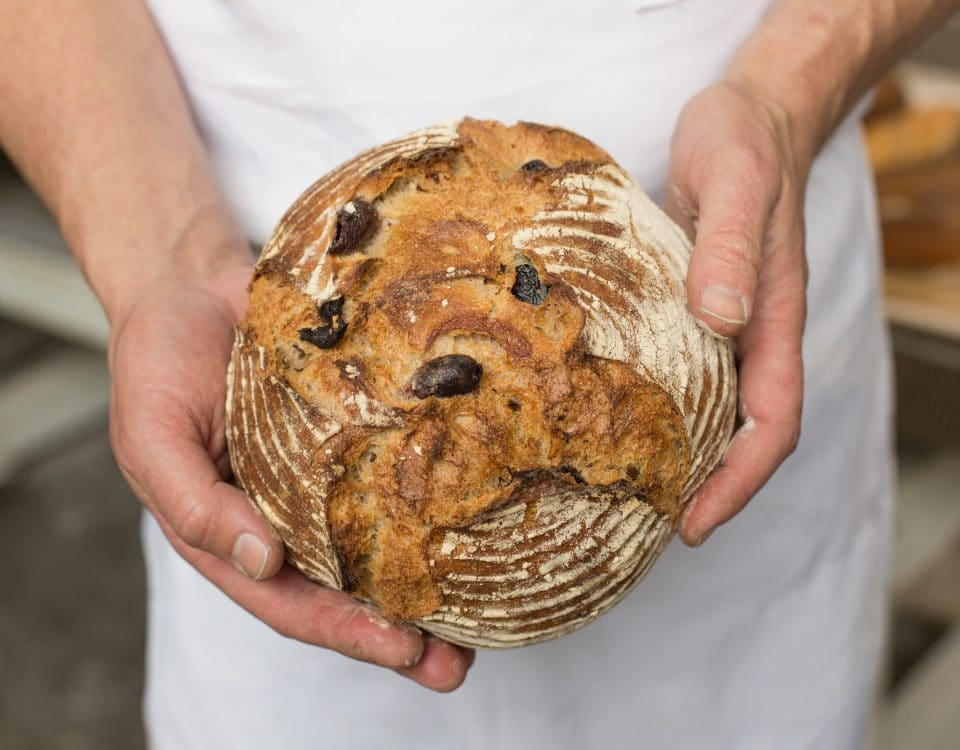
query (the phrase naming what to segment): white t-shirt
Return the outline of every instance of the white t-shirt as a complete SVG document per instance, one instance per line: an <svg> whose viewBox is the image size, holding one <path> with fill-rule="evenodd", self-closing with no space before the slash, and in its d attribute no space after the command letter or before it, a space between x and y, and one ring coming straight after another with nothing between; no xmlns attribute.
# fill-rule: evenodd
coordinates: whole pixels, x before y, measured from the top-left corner
<svg viewBox="0 0 960 750"><path fill-rule="evenodd" d="M282 638L241 610L178 558L149 518L143 526L151 592L146 710L150 737L156 750L202 748L567 748L634 747L697 749L854 748L864 740L880 652L890 513L889 384L886 341L879 313L877 232L871 183L855 123L847 122L827 146L811 172L807 208L810 318L805 341L805 412L800 447L746 511L694 552L674 542L643 583L623 603L588 628L554 642L507 652L481 652L463 688L451 695L434 695L391 673ZM264 241L285 208L312 181L359 150L434 122L464 115L560 124L582 133L612 153L648 191L658 195L665 181L672 128L683 103L721 74L728 59L764 13L769 0L550 0L294 2L290 0L150 0L183 79L224 191L253 241Z"/></svg>

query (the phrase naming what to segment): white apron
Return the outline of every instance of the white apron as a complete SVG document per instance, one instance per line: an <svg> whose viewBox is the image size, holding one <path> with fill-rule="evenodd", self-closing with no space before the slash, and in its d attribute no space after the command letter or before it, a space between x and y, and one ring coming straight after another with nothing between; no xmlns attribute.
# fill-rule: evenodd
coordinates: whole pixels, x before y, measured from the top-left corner
<svg viewBox="0 0 960 750"><path fill-rule="evenodd" d="M280 637L229 600L174 554L150 519L144 525L150 608L146 712L149 736L156 750L365 748L564 749L637 747L691 750L853 749L864 744L882 644L890 513L889 357L878 301L878 237L871 184L856 124L850 121L830 141L811 172L807 206L810 318L805 341L805 409L800 447L748 509L696 551L674 541L646 579L620 606L580 632L546 644L507 652L480 652L463 688L450 695L432 694L395 674ZM287 205L312 181L359 150L438 120L464 115L562 124L607 148L654 195L663 191L671 130L683 103L720 74L734 49L758 22L768 0L548 0L292 2L152 0L154 13L180 70L223 188L251 238L262 243Z"/></svg>

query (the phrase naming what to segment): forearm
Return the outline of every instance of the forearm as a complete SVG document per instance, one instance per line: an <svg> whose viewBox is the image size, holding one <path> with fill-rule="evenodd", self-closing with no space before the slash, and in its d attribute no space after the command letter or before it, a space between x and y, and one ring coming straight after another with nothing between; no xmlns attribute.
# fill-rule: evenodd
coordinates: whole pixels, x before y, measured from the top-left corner
<svg viewBox="0 0 960 750"><path fill-rule="evenodd" d="M788 123L800 159L807 164L854 104L902 54L960 7L960 0L779 0L758 28L740 48L728 70L728 79L758 94L775 106Z"/></svg>
<svg viewBox="0 0 960 750"><path fill-rule="evenodd" d="M53 211L73 252L112 320L119 316L151 285L170 278L203 279L228 266L242 262L243 243L219 193L172 64L150 14L139 0L49 0L27 3L11 1L0 3L0 46L4 51L0 72L0 142Z"/></svg>

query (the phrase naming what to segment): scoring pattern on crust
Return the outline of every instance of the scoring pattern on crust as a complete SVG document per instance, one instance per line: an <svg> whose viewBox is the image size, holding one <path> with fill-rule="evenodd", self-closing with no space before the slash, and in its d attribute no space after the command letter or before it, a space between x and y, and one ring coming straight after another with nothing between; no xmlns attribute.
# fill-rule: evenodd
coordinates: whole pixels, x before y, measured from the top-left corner
<svg viewBox="0 0 960 750"><path fill-rule="evenodd" d="M469 646L509 647L529 644L555 638L580 628L619 602L647 572L672 534L672 521L636 497L610 489L594 488L578 491L548 483L533 500L520 504L513 504L464 529L443 531L431 554L445 600L440 610L420 620L424 627L446 639Z"/></svg>
<svg viewBox="0 0 960 750"><path fill-rule="evenodd" d="M564 202L532 217L532 226L513 234L513 246L541 257L547 270L560 277L575 291L587 318L584 334L590 354L631 364L644 376L662 386L672 397L686 420L693 460L684 490L684 500L699 486L721 457L735 414L735 399L729 396L736 377L731 350L697 325L688 311L683 287L691 246L685 234L665 216L618 165L610 163L587 173L574 172L562 175L555 183ZM642 277L643 287L637 290L631 280Z"/></svg>

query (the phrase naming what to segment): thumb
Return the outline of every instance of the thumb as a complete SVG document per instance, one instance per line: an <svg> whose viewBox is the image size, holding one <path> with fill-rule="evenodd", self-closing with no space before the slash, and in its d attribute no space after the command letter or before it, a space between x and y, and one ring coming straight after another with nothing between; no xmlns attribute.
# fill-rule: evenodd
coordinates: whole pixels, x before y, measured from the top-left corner
<svg viewBox="0 0 960 750"><path fill-rule="evenodd" d="M698 221L695 246L688 268L686 283L688 305L694 316L705 326L715 333L727 337L736 336L750 320L757 286L765 230L778 192L761 180L747 178L742 174L724 170L704 180L697 195Z"/></svg>
<svg viewBox="0 0 960 750"><path fill-rule="evenodd" d="M160 516L177 537L191 547L208 552L228 562L252 579L261 580L275 575L283 565L283 545L276 532L253 505L243 492L223 480L198 436L181 429L152 433L148 439L116 446L118 459L132 485L153 513Z"/></svg>

